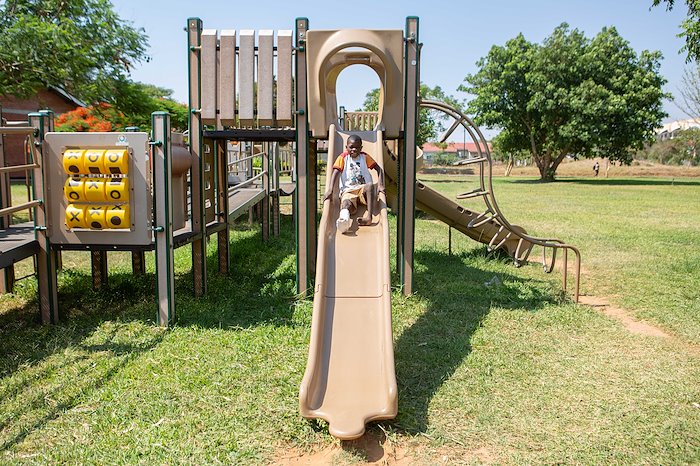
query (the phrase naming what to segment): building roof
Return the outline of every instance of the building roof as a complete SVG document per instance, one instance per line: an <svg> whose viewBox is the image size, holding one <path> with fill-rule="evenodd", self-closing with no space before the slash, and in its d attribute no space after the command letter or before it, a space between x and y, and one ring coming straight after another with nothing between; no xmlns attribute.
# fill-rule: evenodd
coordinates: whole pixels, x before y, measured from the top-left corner
<svg viewBox="0 0 700 466"><path fill-rule="evenodd" d="M422 148L424 153L435 153L439 152L454 153L463 152L467 151L471 153L478 153L478 148L475 142L471 142L461 143L453 142L449 142L444 149L439 146L435 144L429 143L425 143ZM487 143L489 151L491 151L492 147L490 143Z"/></svg>
<svg viewBox="0 0 700 466"><path fill-rule="evenodd" d="M60 87L49 85L48 88L59 95L67 101L74 104L77 107L87 107L86 103L78 99Z"/></svg>

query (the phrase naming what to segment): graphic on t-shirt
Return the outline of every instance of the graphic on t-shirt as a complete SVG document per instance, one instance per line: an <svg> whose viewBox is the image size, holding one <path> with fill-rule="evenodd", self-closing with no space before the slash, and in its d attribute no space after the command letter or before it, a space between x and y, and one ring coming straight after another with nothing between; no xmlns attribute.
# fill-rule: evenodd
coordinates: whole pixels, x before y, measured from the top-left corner
<svg viewBox="0 0 700 466"><path fill-rule="evenodd" d="M365 178L361 172L361 164L352 160L353 159L349 158L348 177L348 185L358 186L366 184Z"/></svg>

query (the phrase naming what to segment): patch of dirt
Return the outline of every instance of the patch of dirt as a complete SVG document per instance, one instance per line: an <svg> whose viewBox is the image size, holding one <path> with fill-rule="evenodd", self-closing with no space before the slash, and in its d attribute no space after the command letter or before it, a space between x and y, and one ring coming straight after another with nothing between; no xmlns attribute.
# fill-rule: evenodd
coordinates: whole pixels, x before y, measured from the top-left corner
<svg viewBox="0 0 700 466"><path fill-rule="evenodd" d="M668 338L671 336L660 328L656 326L640 321L634 318L626 311L620 308L611 305L607 299L603 297L591 296L580 296L579 299L581 303L601 310L602 313L614 318L622 323L625 328L632 333L653 337Z"/></svg>
<svg viewBox="0 0 700 466"><path fill-rule="evenodd" d="M322 450L309 453L293 449L289 450L282 454L271 464L277 466L301 465L308 466L316 466L334 464L410 466L414 463L406 448L400 447L389 440L384 433L380 431L368 430L363 436L358 439L350 441L342 441L329 446Z"/></svg>

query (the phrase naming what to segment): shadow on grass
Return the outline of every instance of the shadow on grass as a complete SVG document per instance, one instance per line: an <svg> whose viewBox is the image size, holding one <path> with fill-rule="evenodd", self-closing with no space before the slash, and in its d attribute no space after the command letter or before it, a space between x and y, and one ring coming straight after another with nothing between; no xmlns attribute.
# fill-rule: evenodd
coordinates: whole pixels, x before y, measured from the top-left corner
<svg viewBox="0 0 700 466"><path fill-rule="evenodd" d="M418 250L415 255L416 271L415 282L418 298L428 301L428 307L415 323L401 334L395 345L395 356L399 397L399 414L395 422L396 427L411 433L425 432L428 424L428 409L431 400L443 383L448 380L472 350L471 339L493 306L505 308L535 311L558 298L543 290L543 287L512 275L481 270L464 264L477 256L486 254L484 247L466 253L450 256L445 252ZM510 261L505 256L497 260Z"/></svg>
<svg viewBox="0 0 700 466"><path fill-rule="evenodd" d="M157 347L168 332L156 326L155 274L150 273L137 277L128 272L110 272L107 285L97 291L93 290L90 272L84 269L65 269L59 276L59 300L61 319L57 325L41 325L35 294L27 303L7 310L0 315L0 405L0 449L11 448L55 418L77 406L92 393L106 384L129 363ZM239 235L230 242L232 273L225 277L217 272L218 255L215 250L207 254L209 293L198 300L192 296L192 270L176 274L176 306L180 318L176 325L221 328L254 326L264 322L287 324L291 319L295 287L294 248L294 231L291 218L282 219L282 236L263 243L259 229ZM189 256L189 247L176 254Z"/></svg>
<svg viewBox="0 0 700 466"><path fill-rule="evenodd" d="M643 178L559 178L553 183L564 183L590 185L615 186L700 186L700 182L690 178L673 178L668 177L659 179ZM510 181L514 184L539 184L546 183L538 179L514 179Z"/></svg>

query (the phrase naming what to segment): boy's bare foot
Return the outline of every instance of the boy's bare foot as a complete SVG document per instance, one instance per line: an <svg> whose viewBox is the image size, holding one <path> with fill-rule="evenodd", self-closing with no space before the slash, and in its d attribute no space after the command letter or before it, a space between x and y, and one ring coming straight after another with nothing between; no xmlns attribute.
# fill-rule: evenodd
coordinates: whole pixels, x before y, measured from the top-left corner
<svg viewBox="0 0 700 466"><path fill-rule="evenodd" d="M364 215L360 218L358 218L357 223L358 221L358 225L363 226L371 225L372 221L372 220L371 216L367 215Z"/></svg>

